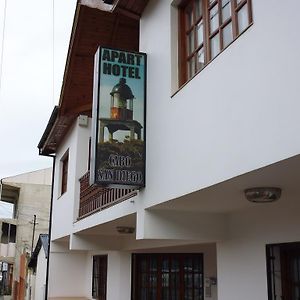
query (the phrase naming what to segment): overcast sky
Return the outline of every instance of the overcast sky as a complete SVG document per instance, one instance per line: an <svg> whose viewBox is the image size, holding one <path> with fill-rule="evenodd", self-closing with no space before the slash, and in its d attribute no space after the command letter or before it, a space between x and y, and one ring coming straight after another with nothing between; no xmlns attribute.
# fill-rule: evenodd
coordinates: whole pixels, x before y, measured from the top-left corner
<svg viewBox="0 0 300 300"><path fill-rule="evenodd" d="M37 146L46 126L54 106L58 102L69 41L75 8L76 0L11 0L7 0L6 20L4 44L2 81L0 95L0 178L2 178L51 166L52 159L39 156ZM0 54L2 45L2 36L5 0L0 0ZM53 49L53 1L54 1L54 50L54 94L53 91Z"/></svg>

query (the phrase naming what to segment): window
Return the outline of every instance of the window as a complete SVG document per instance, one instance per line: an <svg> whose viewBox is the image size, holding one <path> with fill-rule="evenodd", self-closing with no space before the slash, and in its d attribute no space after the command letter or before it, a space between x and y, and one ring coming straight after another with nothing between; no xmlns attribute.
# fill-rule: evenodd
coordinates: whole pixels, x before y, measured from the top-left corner
<svg viewBox="0 0 300 300"><path fill-rule="evenodd" d="M107 257L106 255L102 255L100 256L94 256L93 259L93 266L92 287L92 295L93 299L104 300L106 300L106 296L107 276Z"/></svg>
<svg viewBox="0 0 300 300"><path fill-rule="evenodd" d="M295 243L273 244L266 246L267 260L267 268L268 290L268 299L271 300L281 299L296 300L300 299L300 242L293 242Z"/></svg>
<svg viewBox="0 0 300 300"><path fill-rule="evenodd" d="M68 150L64 155L61 161L62 163L62 172L61 189L61 195L65 193L67 190L68 171L68 169L69 155Z"/></svg>
<svg viewBox="0 0 300 300"><path fill-rule="evenodd" d="M132 300L183 300L187 299L192 300L204 300L203 289L203 254L164 254L137 254L133 255L133 294Z"/></svg>
<svg viewBox="0 0 300 300"><path fill-rule="evenodd" d="M194 76L198 72L209 62L213 59L235 39L249 27L252 23L251 0L187 0L182 2L179 8L180 18L179 24L180 44L179 43L180 61L179 69L180 76L179 80L181 85Z"/></svg>
<svg viewBox="0 0 300 300"><path fill-rule="evenodd" d="M15 243L16 241L16 225L11 224L3 222L2 224L2 228L1 243L7 244L10 243Z"/></svg>

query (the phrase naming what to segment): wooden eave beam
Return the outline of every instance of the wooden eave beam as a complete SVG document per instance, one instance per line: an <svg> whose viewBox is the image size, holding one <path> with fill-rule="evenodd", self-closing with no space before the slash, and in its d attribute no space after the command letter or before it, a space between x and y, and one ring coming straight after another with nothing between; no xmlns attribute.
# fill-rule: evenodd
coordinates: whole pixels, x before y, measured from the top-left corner
<svg viewBox="0 0 300 300"><path fill-rule="evenodd" d="M73 110L68 111L68 116L69 114L72 115L77 115L81 113L86 112L92 111L92 102L84 104L83 104L72 109Z"/></svg>
<svg viewBox="0 0 300 300"><path fill-rule="evenodd" d="M138 50L138 25L139 15L117 6L115 12L111 13L98 9L92 9L91 6L95 3L103 2L100 0L79 0L77 4L73 25L69 46L60 98L59 105L59 112L56 119L49 128L38 147L41 154L47 155L55 153L60 143L68 131L76 117L81 113L91 114L92 106L92 82L91 78L93 71L93 55L97 45L116 47L136 51ZM128 40L123 38L124 28L124 23L126 27L125 35L133 32L136 38ZM120 1L115 2L117 5Z"/></svg>
<svg viewBox="0 0 300 300"><path fill-rule="evenodd" d="M92 81L90 77L93 73L93 56L96 51L96 48L91 51L95 44L127 49L129 48L127 43L125 47L120 46L119 33L120 27L119 22L123 25L126 18L128 19L129 29L131 22L138 22L125 16L119 19L118 13L109 13L98 10L94 10L88 7L78 8L77 19L76 32L73 31L72 46L69 50L68 59L65 73L60 101L60 115L67 115L71 114L76 106L80 106L92 101L92 97L91 93L92 89ZM86 77L83 79L82 70L85 70ZM95 25L95 31L91 31L91 26ZM109 30L104 27L105 24L109 26ZM136 51L137 47L131 48Z"/></svg>
<svg viewBox="0 0 300 300"><path fill-rule="evenodd" d="M41 155L48 155L52 153L50 152L54 152L50 150L53 150L51 146L49 145L53 145L53 142L51 141L52 137L53 134L56 129L55 130L59 118L57 118L52 126L50 131L41 148L39 148L40 154Z"/></svg>
<svg viewBox="0 0 300 300"><path fill-rule="evenodd" d="M129 17L133 18L137 19L136 18L140 19L144 10L148 3L148 0L119 0L119 2L115 9L115 10L127 15Z"/></svg>
<svg viewBox="0 0 300 300"><path fill-rule="evenodd" d="M73 116L67 116L69 117L63 116L59 116L56 120L51 129L50 133L49 133L47 138L44 143L43 147L40 150L40 154L52 154L56 151L57 147L61 141L67 133L73 122L75 118L74 114Z"/></svg>
<svg viewBox="0 0 300 300"><path fill-rule="evenodd" d="M123 8L118 6L118 7L115 8L115 12L122 14L128 17L132 18L136 20L140 20L141 16L138 14L129 10Z"/></svg>

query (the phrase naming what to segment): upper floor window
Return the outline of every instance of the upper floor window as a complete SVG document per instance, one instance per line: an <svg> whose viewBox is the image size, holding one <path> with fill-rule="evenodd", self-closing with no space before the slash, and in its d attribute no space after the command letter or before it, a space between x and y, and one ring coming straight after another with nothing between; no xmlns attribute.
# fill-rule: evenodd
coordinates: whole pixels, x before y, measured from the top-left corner
<svg viewBox="0 0 300 300"><path fill-rule="evenodd" d="M179 7L180 18L179 25L180 43L179 47L180 59L180 76L179 80L181 85L190 79L198 72L209 62L213 59L235 39L249 27L252 23L251 0L184 0Z"/></svg>
<svg viewBox="0 0 300 300"><path fill-rule="evenodd" d="M61 161L62 167L61 187L61 195L65 193L67 190L68 171L69 158L69 155L68 150L64 155Z"/></svg>

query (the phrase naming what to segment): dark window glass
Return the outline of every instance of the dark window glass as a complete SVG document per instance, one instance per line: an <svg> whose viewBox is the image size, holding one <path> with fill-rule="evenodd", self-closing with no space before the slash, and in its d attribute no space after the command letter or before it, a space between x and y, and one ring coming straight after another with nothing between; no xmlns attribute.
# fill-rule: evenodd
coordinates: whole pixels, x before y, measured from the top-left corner
<svg viewBox="0 0 300 300"><path fill-rule="evenodd" d="M64 194L67 190L68 171L68 167L69 157L68 153L66 153L63 158L62 161L62 173L61 190L61 194Z"/></svg>
<svg viewBox="0 0 300 300"><path fill-rule="evenodd" d="M102 256L94 256L93 259L93 267L92 288L92 295L94 299L105 300L106 300L107 280L107 256L106 256L100 255Z"/></svg>
<svg viewBox="0 0 300 300"><path fill-rule="evenodd" d="M133 270L132 274L133 288L133 299L136 300L150 299L161 300L203 300L203 254L164 254L135 254L133 257Z"/></svg>

